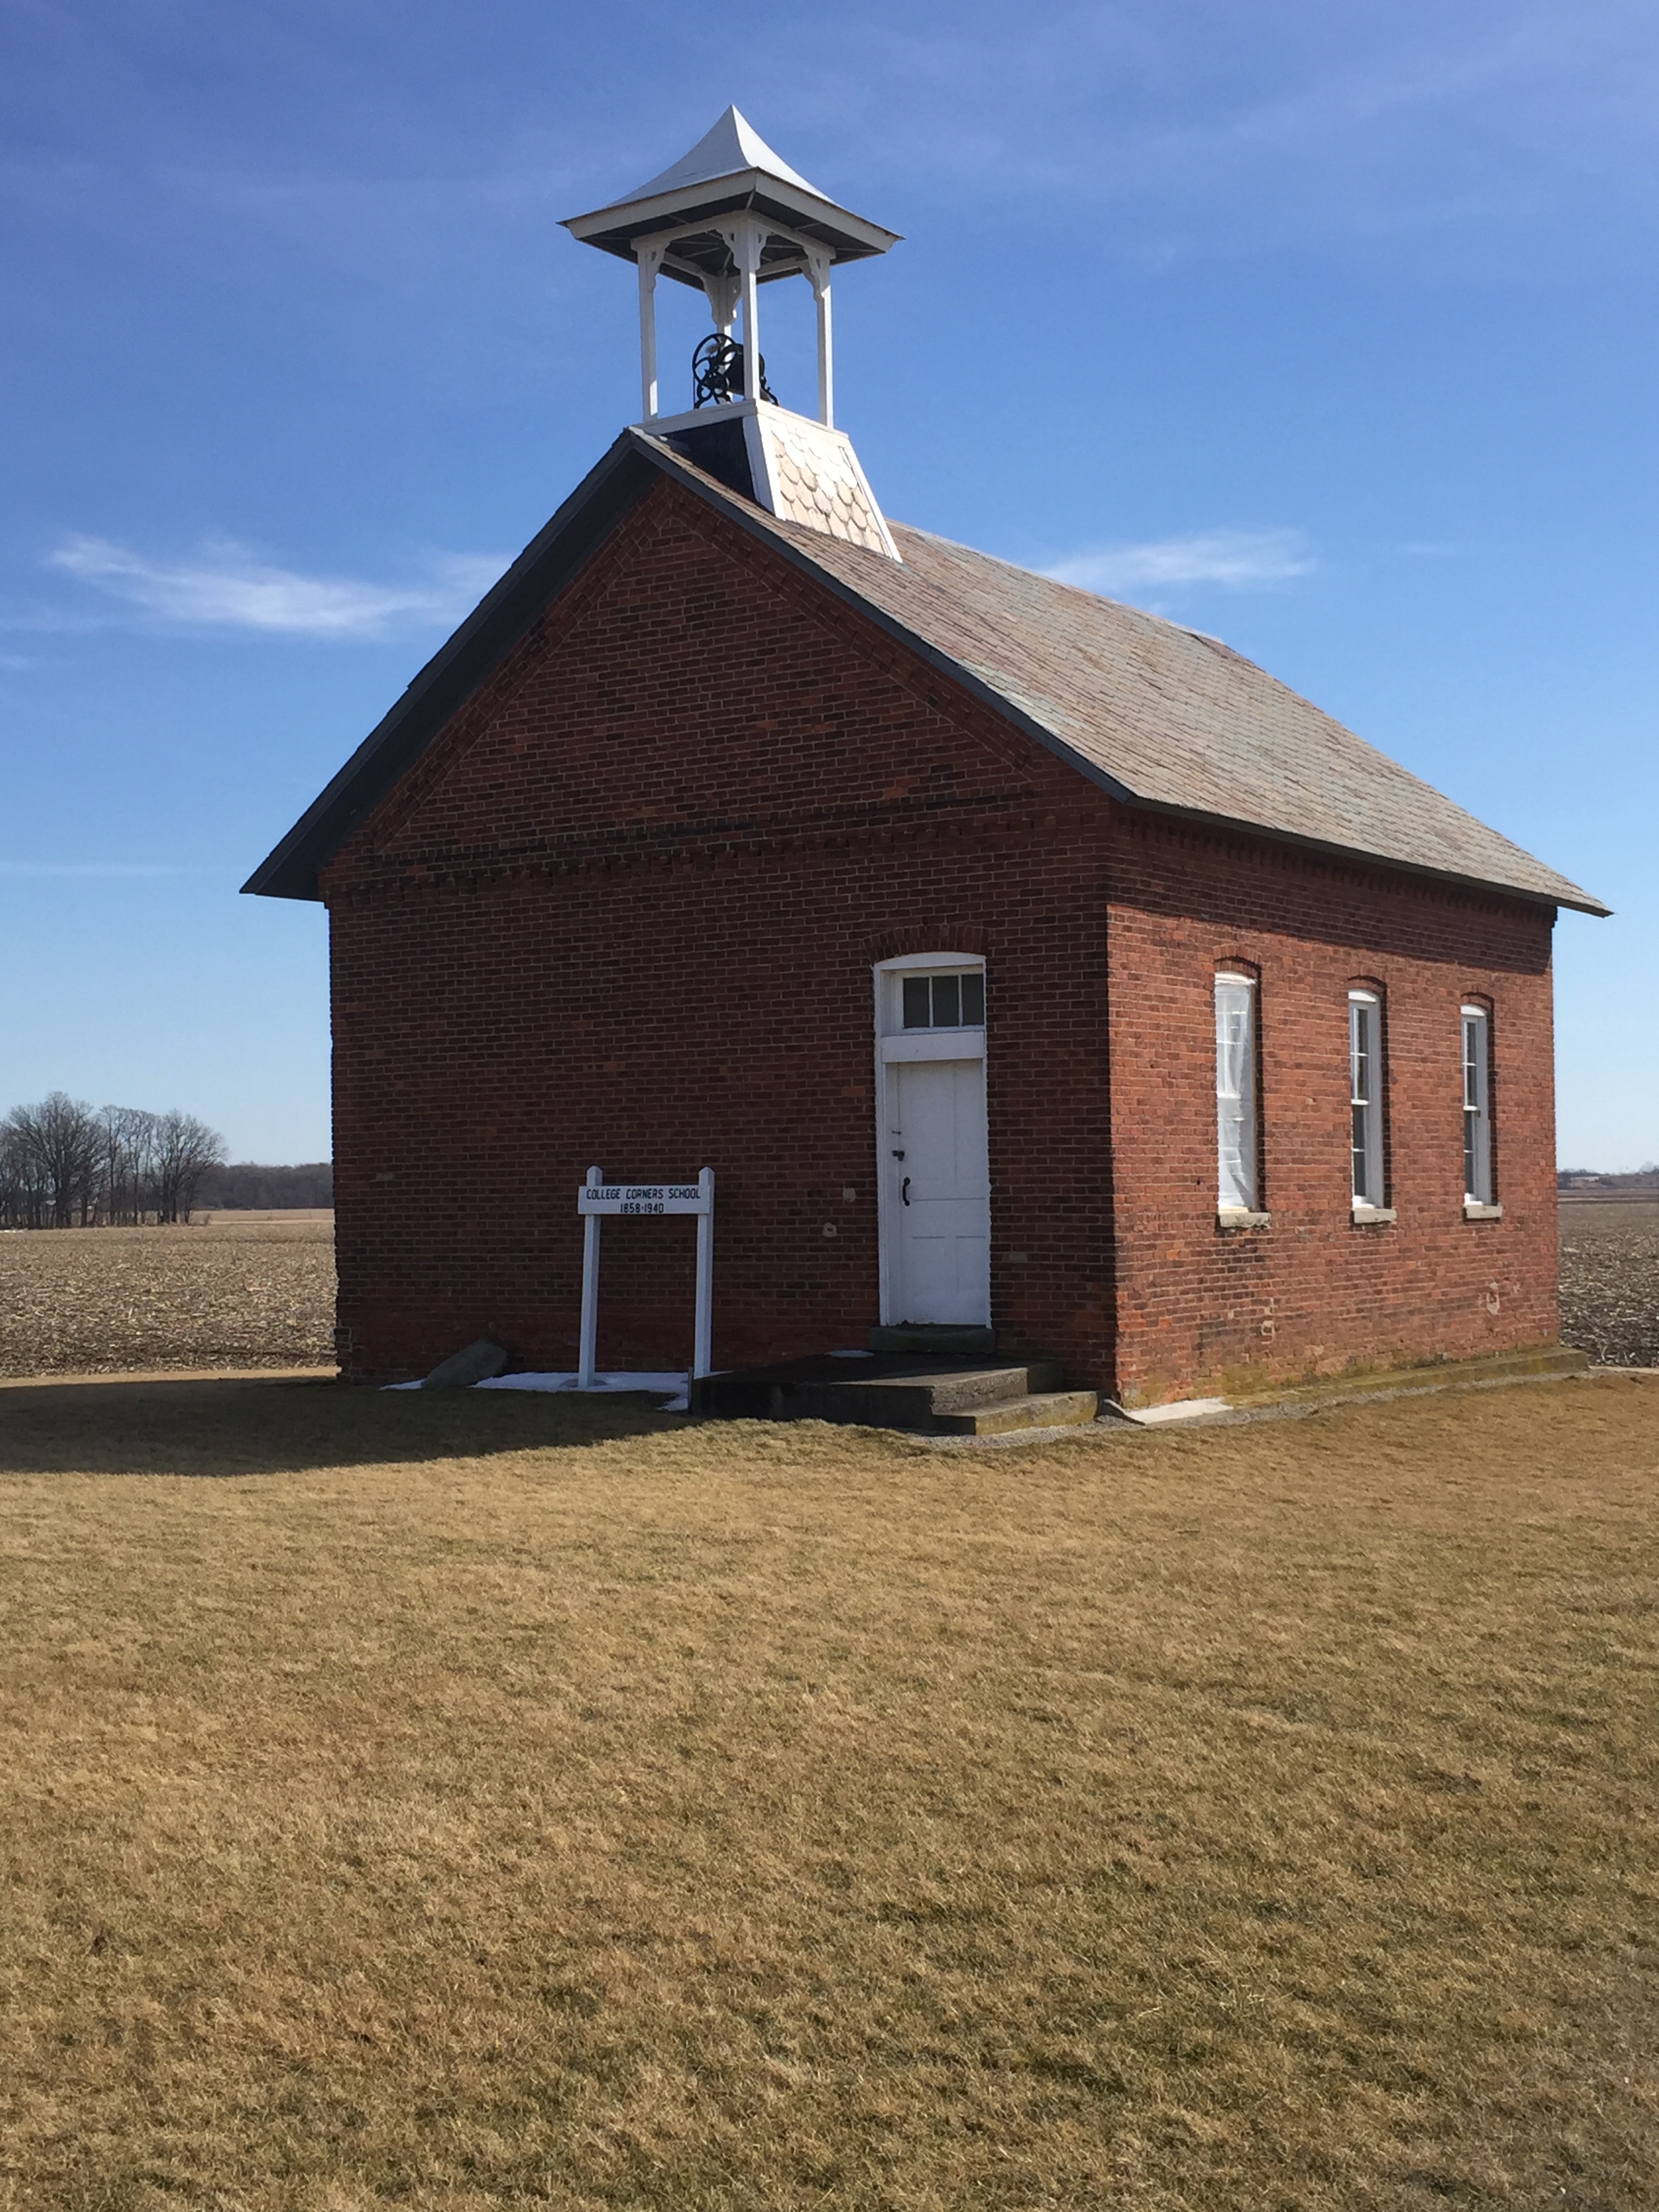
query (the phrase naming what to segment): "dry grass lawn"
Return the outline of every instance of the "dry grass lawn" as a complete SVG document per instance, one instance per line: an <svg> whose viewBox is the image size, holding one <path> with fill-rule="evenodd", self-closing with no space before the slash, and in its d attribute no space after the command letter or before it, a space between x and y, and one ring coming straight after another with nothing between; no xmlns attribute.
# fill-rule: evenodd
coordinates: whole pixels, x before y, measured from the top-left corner
<svg viewBox="0 0 1659 2212"><path fill-rule="evenodd" d="M1355 1406L1305 1419L972 1452L822 1426L687 1426L627 1401L379 1396L303 1382L15 1386L0 1391L1 2204L91 2212L441 2208L1102 2207L1138 2212L1560 2206L1616 2212L1659 2204L1655 1540L1659 1383L1612 1378Z"/></svg>

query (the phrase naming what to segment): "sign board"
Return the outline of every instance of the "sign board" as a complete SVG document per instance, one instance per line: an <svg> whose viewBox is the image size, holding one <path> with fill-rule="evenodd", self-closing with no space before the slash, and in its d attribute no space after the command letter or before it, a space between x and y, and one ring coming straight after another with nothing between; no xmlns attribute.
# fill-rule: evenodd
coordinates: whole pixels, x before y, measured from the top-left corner
<svg viewBox="0 0 1659 2212"><path fill-rule="evenodd" d="M650 1184L582 1184L578 1190L578 1212L582 1216L651 1215L691 1215L706 1213L712 1209L712 1190L706 1193L698 1182Z"/></svg>
<svg viewBox="0 0 1659 2212"><path fill-rule="evenodd" d="M598 1166L592 1167L578 1192L578 1212L585 1225L578 1389L596 1388L598 1299L601 1223L605 1217L697 1215L694 1337L690 1376L695 1379L710 1372L712 1352L713 1225L714 1177L712 1169L704 1168L695 1183L607 1183Z"/></svg>

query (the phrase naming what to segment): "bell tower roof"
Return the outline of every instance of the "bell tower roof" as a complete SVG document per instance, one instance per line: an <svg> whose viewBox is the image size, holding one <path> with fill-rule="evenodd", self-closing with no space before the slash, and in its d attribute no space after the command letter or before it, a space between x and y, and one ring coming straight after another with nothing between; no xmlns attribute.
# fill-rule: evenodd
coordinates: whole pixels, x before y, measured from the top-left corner
<svg viewBox="0 0 1659 2212"><path fill-rule="evenodd" d="M673 166L609 205L565 220L563 226L577 239L624 258L635 259L641 238L676 233L660 272L695 288L732 268L730 249L717 219L746 212L781 227L785 234L770 237L757 277L763 282L805 270L804 247L810 243L837 264L882 253L899 241L899 235L840 206L783 161L732 106L696 145Z"/></svg>
<svg viewBox="0 0 1659 2212"><path fill-rule="evenodd" d="M627 195L624 204L689 185L700 185L753 169L827 201L828 196L820 192L772 149L734 106L731 106L697 143L673 166Z"/></svg>

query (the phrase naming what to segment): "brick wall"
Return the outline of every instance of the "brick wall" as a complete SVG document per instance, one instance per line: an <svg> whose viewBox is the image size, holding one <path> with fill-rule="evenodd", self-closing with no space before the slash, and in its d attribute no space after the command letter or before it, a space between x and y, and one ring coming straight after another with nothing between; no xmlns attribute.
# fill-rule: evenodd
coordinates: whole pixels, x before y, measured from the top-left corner
<svg viewBox="0 0 1659 2212"><path fill-rule="evenodd" d="M1553 1340L1559 1332L1549 913L1525 903L1388 878L1311 857L1195 835L1142 817L1120 817L1115 829L1110 922L1120 1382L1132 1401L1367 1364L1469 1355ZM1261 1198L1270 1228L1221 1231L1217 1229L1212 988L1216 968L1242 963L1259 977ZM1386 1072L1385 1152L1394 1225L1356 1227L1351 1215L1347 991L1366 983L1383 998ZM1498 1221L1463 1219L1461 1004L1473 997L1491 1006Z"/></svg>
<svg viewBox="0 0 1659 2212"><path fill-rule="evenodd" d="M581 1240L574 1192L590 1162L629 1179L716 1170L714 1358L720 1366L859 1343L878 1315L871 963L908 950L973 951L988 959L994 1315L1006 1350L1058 1352L1079 1383L1116 1384L1145 1395L1264 1363L1283 1371L1406 1348L1425 1355L1553 1334L1553 1221L1540 1195L1550 1185L1547 925L1523 909L1405 889L1121 818L1091 787L683 489L665 480L639 507L323 875L333 939L337 1238L346 1367L366 1379L416 1374L474 1334L495 1334L532 1367L575 1364ZM1220 1239L1214 1230L1212 965L1227 954L1261 966L1270 1232ZM682 1367L690 1357L693 1223L606 1224L599 1358L609 1367ZM1346 988L1362 971L1388 987L1400 1224L1360 1237L1346 1210ZM1479 984L1493 1001L1503 1224L1462 1223L1456 1003Z"/></svg>
<svg viewBox="0 0 1659 2212"><path fill-rule="evenodd" d="M668 483L643 501L544 623L325 872L333 947L337 1243L348 1366L363 1376L417 1373L472 1334L495 1334L532 1366L574 1365L581 1242L574 1188L591 1162L619 1176L716 1174L714 1359L724 1365L861 1342L878 1316L872 963L909 948L983 951L991 969L990 1128L996 1231L993 1297L1006 1344L1054 1346L1090 1375L1109 1368L1109 1188L1105 1083L1105 804L1056 763ZM606 1224L599 1358L611 1367L684 1366L690 1355L693 1224L672 1220Z"/></svg>

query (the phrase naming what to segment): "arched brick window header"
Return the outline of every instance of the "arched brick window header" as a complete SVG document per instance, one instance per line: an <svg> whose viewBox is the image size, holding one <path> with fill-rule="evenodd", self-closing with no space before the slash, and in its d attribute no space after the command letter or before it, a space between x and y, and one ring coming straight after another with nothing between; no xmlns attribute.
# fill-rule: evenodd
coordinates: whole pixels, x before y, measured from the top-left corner
<svg viewBox="0 0 1659 2212"><path fill-rule="evenodd" d="M1217 954L1212 963L1215 972L1236 974L1258 984L1261 979L1261 970L1259 963L1247 957L1224 952Z"/></svg>
<svg viewBox="0 0 1659 2212"><path fill-rule="evenodd" d="M986 957L989 950L989 932L981 925L935 923L911 926L887 932L867 940L867 956L872 963L910 955L940 953Z"/></svg>

